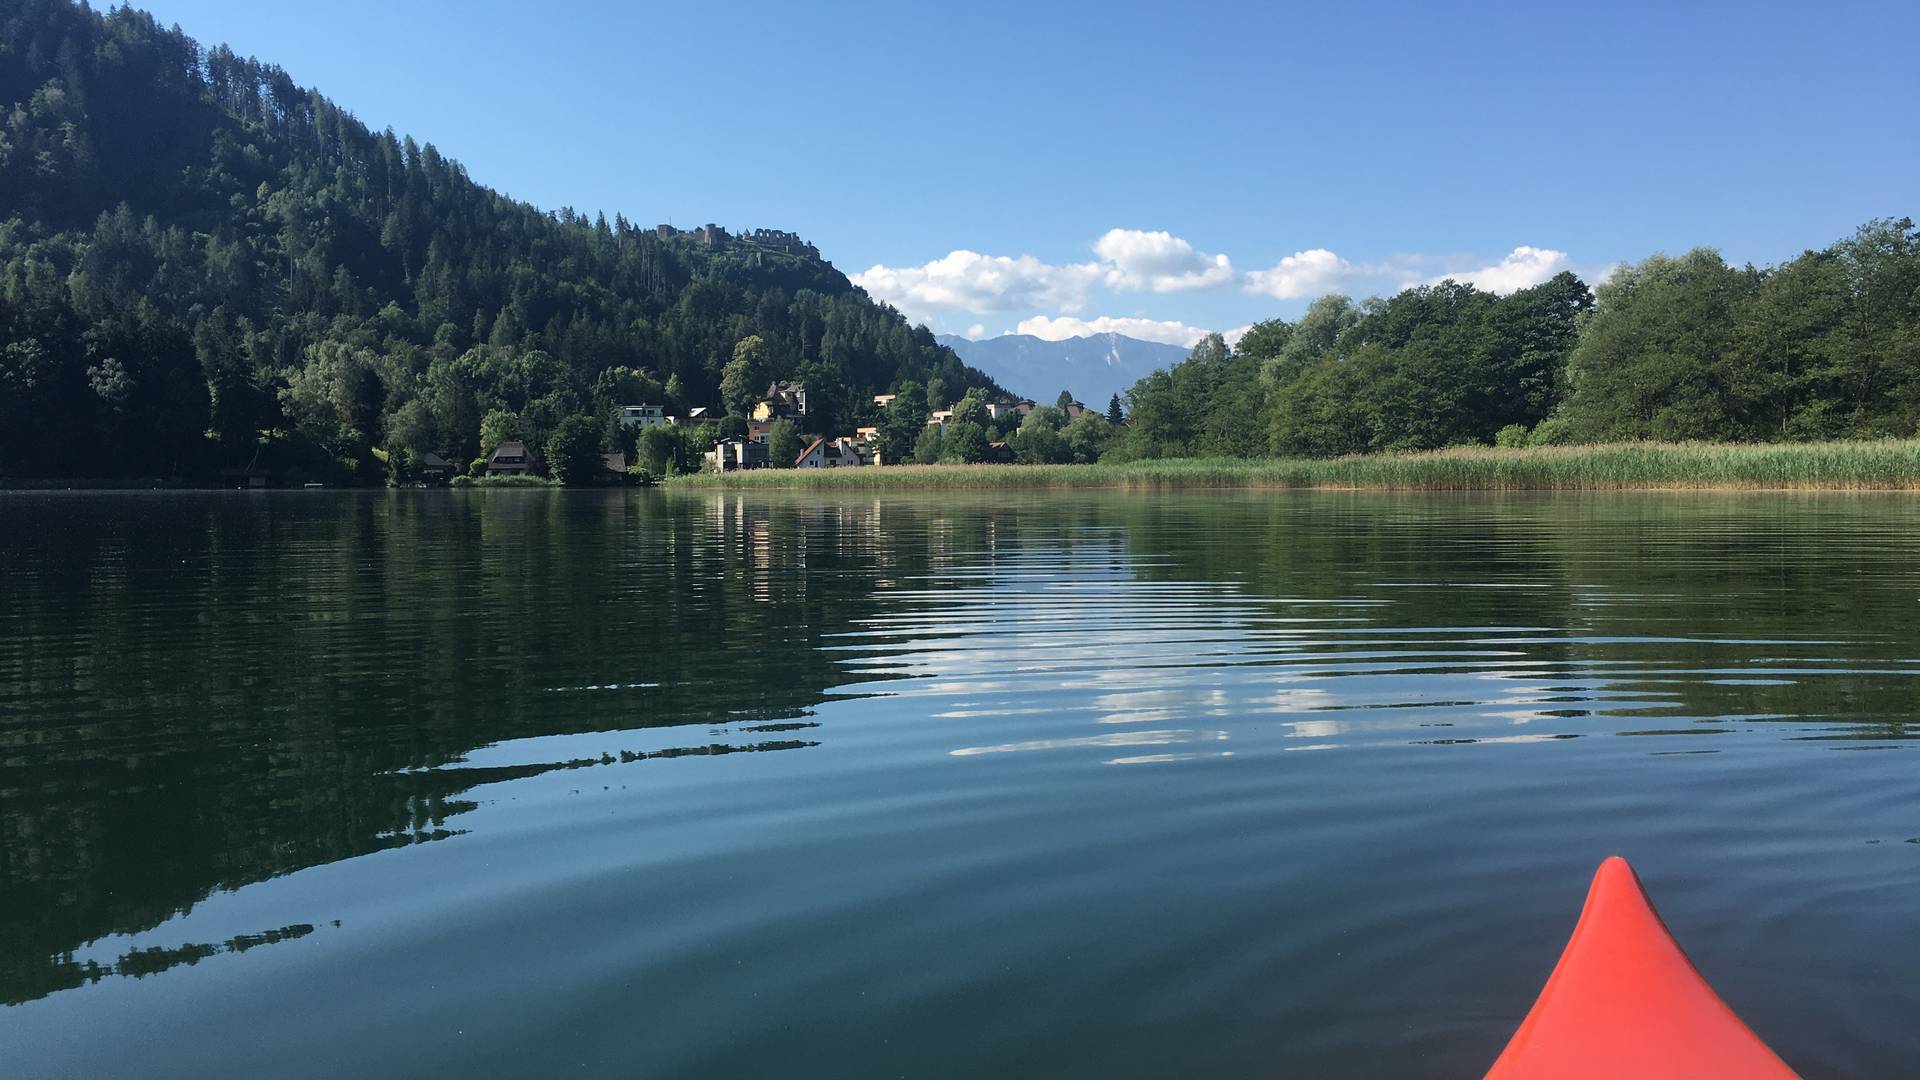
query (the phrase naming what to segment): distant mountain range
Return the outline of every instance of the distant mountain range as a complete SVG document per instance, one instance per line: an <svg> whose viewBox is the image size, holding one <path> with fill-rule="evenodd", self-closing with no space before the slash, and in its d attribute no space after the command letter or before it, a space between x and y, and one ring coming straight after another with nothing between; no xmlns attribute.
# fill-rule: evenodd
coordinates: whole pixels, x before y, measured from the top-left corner
<svg viewBox="0 0 1920 1080"><path fill-rule="evenodd" d="M1171 366L1190 354L1186 347L1140 340L1113 332L1054 341L1027 335L1010 335L974 340L954 335L938 335L937 342L952 349L964 362L990 376L1003 387L1043 403L1051 403L1063 388L1087 405L1102 409L1114 393L1124 394L1135 382L1154 370Z"/></svg>

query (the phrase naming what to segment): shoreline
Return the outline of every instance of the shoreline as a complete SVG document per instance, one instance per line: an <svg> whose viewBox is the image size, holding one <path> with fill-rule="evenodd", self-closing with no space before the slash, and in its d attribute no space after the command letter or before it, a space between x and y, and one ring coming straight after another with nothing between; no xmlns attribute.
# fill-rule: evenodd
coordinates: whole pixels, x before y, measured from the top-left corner
<svg viewBox="0 0 1920 1080"><path fill-rule="evenodd" d="M771 470L673 477L662 482L666 489L882 491L886 490L1263 489L1348 491L1571 492L1920 492L1920 440L1778 444L1636 443L1530 448L1462 448L1409 454L1380 454L1334 459L1168 459L1089 465L925 465L807 470Z"/></svg>
<svg viewBox="0 0 1920 1080"><path fill-rule="evenodd" d="M690 474L661 479L656 489L670 491L820 491L824 492L1003 491L1305 490L1338 492L1783 493L1920 493L1920 439L1786 444L1628 443L1565 447L1509 448L1470 447L1418 453L1368 455L1334 459L1153 459L1120 464L986 464L755 470L747 472ZM144 477L91 479L0 478L0 493L69 491L120 492L250 490L184 480ZM555 483L480 483L455 486L466 490L610 490L605 486L563 489ZM324 488L329 491L392 490L371 486ZM295 485L264 490L303 490Z"/></svg>

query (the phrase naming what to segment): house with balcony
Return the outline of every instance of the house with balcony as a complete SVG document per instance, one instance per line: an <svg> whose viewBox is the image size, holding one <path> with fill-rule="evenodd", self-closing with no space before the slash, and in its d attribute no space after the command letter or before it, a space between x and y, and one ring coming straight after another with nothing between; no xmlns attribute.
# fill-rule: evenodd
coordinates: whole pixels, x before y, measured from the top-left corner
<svg viewBox="0 0 1920 1080"><path fill-rule="evenodd" d="M530 448L522 441L510 440L500 444L488 457L485 467L486 476L525 475L544 475L544 464L538 453Z"/></svg>
<svg viewBox="0 0 1920 1080"><path fill-rule="evenodd" d="M644 428L673 422L666 414L664 405L644 404L623 405L617 418L619 425L624 428Z"/></svg>

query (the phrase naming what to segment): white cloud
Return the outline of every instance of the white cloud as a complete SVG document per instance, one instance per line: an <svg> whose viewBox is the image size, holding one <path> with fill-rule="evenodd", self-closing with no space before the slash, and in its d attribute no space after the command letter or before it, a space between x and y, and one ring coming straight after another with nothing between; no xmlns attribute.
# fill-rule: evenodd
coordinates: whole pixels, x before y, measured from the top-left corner
<svg viewBox="0 0 1920 1080"><path fill-rule="evenodd" d="M987 336L986 326L981 323L975 323L970 326L964 331L963 336L971 340L979 340Z"/></svg>
<svg viewBox="0 0 1920 1080"><path fill-rule="evenodd" d="M1520 245L1495 264L1471 270L1454 272L1429 279L1428 284L1435 284L1443 280L1450 279L1496 293L1508 293L1542 283L1570 267L1569 255L1563 251Z"/></svg>
<svg viewBox="0 0 1920 1080"><path fill-rule="evenodd" d="M1095 243L1093 250L1107 266L1104 278L1107 287L1121 291L1176 292L1215 287L1231 282L1236 275L1229 259L1225 254L1212 255L1196 250L1189 242L1164 231L1148 231L1116 228L1108 231Z"/></svg>
<svg viewBox="0 0 1920 1080"><path fill-rule="evenodd" d="M1252 328L1252 323L1230 329L1221 332L1224 340L1231 347L1237 347L1240 341Z"/></svg>
<svg viewBox="0 0 1920 1080"><path fill-rule="evenodd" d="M917 267L889 267L877 264L866 271L850 275L850 280L878 299L892 304L913 317L924 319L932 312L951 311L975 313L1041 308L1072 312L1083 308L1087 289L1101 277L1101 267L1092 263L1061 266L1044 263L1027 254L1018 257L990 256L962 249Z"/></svg>
<svg viewBox="0 0 1920 1080"><path fill-rule="evenodd" d="M849 278L877 299L891 304L919 321L932 321L940 313L976 314L1041 309L1071 314L1084 310L1089 290L1098 285L1119 291L1179 292L1230 284L1237 276L1228 256L1200 252L1183 239L1162 231L1111 229L1094 244L1095 262L1049 264L1030 256L994 256L960 248L920 266L894 267L878 264Z"/></svg>
<svg viewBox="0 0 1920 1080"><path fill-rule="evenodd" d="M1249 272L1245 290L1285 300L1317 296L1336 289L1355 273L1355 267L1328 249L1308 249L1283 258L1272 269Z"/></svg>
<svg viewBox="0 0 1920 1080"><path fill-rule="evenodd" d="M1190 346L1199 341L1208 331L1176 321L1162 321L1143 318L1101 316L1091 320L1068 317L1049 317L1043 315L1021 320L1013 331L1052 341L1112 332L1143 340Z"/></svg>

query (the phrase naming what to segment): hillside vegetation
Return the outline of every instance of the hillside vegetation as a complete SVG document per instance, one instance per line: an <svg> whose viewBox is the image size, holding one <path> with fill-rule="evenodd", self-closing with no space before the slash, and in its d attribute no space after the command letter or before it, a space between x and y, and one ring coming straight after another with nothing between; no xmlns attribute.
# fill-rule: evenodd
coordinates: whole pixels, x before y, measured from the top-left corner
<svg viewBox="0 0 1920 1080"><path fill-rule="evenodd" d="M1547 445L1633 440L1797 441L1914 436L1920 429L1920 231L1910 219L1870 221L1850 237L1775 267L1733 266L1707 248L1621 267L1594 290L1569 273L1501 297L1452 280L1358 303L1342 295L1321 298L1296 322L1257 323L1231 350L1217 337L1201 342L1187 361L1141 380L1128 394L1129 428L1106 448L1104 460L1198 456L1328 456L1435 449L1466 444Z"/></svg>
<svg viewBox="0 0 1920 1080"><path fill-rule="evenodd" d="M481 451L481 425L540 443L568 416L604 417L619 402L720 405L722 375L743 339L757 338L750 377L805 379L817 408L807 422L825 432L849 423L856 403L903 380L997 393L993 383L819 259L733 244L711 251L691 237L663 238L622 218L540 210L486 188L428 144L373 129L278 68L201 44L130 7L99 13L71 0L0 0L0 477L205 476L251 465L331 480L378 480L385 470L371 451L436 452L462 465Z"/></svg>

